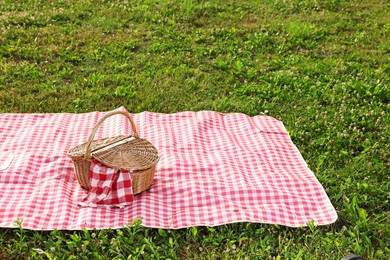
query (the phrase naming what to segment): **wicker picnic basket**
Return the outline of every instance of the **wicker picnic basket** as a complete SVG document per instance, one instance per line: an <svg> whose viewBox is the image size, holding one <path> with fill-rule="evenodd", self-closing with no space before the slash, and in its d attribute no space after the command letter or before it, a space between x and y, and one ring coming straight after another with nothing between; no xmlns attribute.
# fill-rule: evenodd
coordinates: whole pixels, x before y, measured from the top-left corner
<svg viewBox="0 0 390 260"><path fill-rule="evenodd" d="M149 189L152 183L154 177L156 165L159 159L158 151L149 141L139 138L134 121L127 111L114 111L107 114L99 120L92 130L87 142L77 146L69 150L68 155L73 161L75 172L80 185L88 190L90 189L90 167L92 159L96 159L105 165L112 168L124 170L130 170L132 175L132 184L133 194L137 194ZM131 124L134 135L125 135L95 140L94 137L99 127L107 118L117 114L121 114L127 117Z"/></svg>

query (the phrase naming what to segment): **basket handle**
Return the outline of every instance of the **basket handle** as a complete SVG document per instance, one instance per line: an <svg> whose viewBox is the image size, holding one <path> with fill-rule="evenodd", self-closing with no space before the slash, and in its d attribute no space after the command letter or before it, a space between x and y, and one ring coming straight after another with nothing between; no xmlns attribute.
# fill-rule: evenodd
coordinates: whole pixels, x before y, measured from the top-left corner
<svg viewBox="0 0 390 260"><path fill-rule="evenodd" d="M99 127L107 118L112 116L114 115L121 114L127 117L129 120L131 124L134 135L135 138L139 138L134 121L133 120L131 117L129 112L125 111L119 111L114 111L107 113L104 117L100 119L96 125L94 126L86 144L86 146L85 159L89 159L91 155L91 144L94 139L94 137Z"/></svg>

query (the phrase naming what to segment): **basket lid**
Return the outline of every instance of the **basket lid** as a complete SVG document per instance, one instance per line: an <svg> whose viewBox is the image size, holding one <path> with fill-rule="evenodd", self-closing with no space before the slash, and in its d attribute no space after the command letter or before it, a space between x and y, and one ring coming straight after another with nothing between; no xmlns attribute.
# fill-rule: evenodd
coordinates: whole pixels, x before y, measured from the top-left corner
<svg viewBox="0 0 390 260"><path fill-rule="evenodd" d="M102 148L91 152L91 156L107 166L118 169L129 170L143 170L151 167L157 163L159 159L158 151L150 142L145 139L139 138L135 138L131 136L121 140L108 146Z"/></svg>
<svg viewBox="0 0 390 260"><path fill-rule="evenodd" d="M91 151L93 152L113 144L114 143L119 142L129 137L130 136L121 135L119 136L118 136L106 138L95 140L92 141L90 146ZM71 148L68 152L68 156L74 159L82 159L85 157L86 149L88 142L85 142L85 143L78 145L75 147Z"/></svg>
<svg viewBox="0 0 390 260"><path fill-rule="evenodd" d="M107 114L102 118L98 122L94 127L86 143L77 146L73 148L68 152L68 156L75 160L84 160L89 161L93 158L110 167L118 169L129 170L144 170L150 168L158 162L159 158L157 149L148 141L145 139L139 138L135 124L130 115L127 111L122 111L114 111ZM127 117L131 124L133 131L133 135L122 136L124 135L104 139L94 140L95 134L102 122L111 116L121 114Z"/></svg>

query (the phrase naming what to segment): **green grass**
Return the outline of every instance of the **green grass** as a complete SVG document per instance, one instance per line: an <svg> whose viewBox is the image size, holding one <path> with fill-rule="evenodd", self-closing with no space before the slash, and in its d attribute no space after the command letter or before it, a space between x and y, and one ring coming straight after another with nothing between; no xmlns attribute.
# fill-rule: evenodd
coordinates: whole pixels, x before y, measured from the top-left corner
<svg viewBox="0 0 390 260"><path fill-rule="evenodd" d="M284 122L293 140L327 192L339 215L339 221L329 226L300 228L296 229L272 225L240 223L217 227L201 227L179 230L164 230L145 228L137 224L120 230L39 232L20 229L0 229L0 259L32 258L56 259L69 258L136 259L140 258L273 259L340 259L347 254L359 254L368 259L390 259L390 179L389 175L390 127L389 109L390 91L390 6L386 0L333 1L295 0L235 1L203 0L125 1L24 1L0 0L0 112L81 112L113 109L123 105L131 112L149 111L170 113L187 110L214 110L224 112L241 112L250 115L268 114Z"/></svg>

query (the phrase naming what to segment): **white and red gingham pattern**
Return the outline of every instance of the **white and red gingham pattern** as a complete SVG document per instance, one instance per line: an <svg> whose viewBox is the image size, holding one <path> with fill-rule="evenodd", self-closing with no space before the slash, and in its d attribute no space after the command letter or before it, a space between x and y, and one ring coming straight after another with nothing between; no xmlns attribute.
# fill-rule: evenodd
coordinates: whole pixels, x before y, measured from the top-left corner
<svg viewBox="0 0 390 260"><path fill-rule="evenodd" d="M106 112L95 112L80 114L0 114L0 215L0 227L14 227L14 220L23 219L23 228L43 230L62 229L72 230L84 228L90 229L119 228L129 224L137 218L142 218L142 226L168 228L180 228L203 225L212 226L236 222L255 222L285 225L293 227L304 226L312 220L318 225L332 224L338 217L323 188L306 164L281 122L271 117L265 116L250 117L244 114L225 114L209 111L164 114L145 112L133 115L139 135L154 144L159 151L161 158L157 166L154 182L150 190L135 196L131 205L123 208L95 207L82 207L78 205L88 193L77 183L72 162L66 155L69 149L86 141L92 128ZM131 125L124 116L116 115L109 118L101 125L95 138L114 136L131 132Z"/></svg>
<svg viewBox="0 0 390 260"><path fill-rule="evenodd" d="M134 199L132 188L132 180L129 171L115 169L108 167L96 160L92 160L90 168L90 189L86 197L78 204L82 206L95 207L103 206L104 207L117 207L122 208L131 204Z"/></svg>

